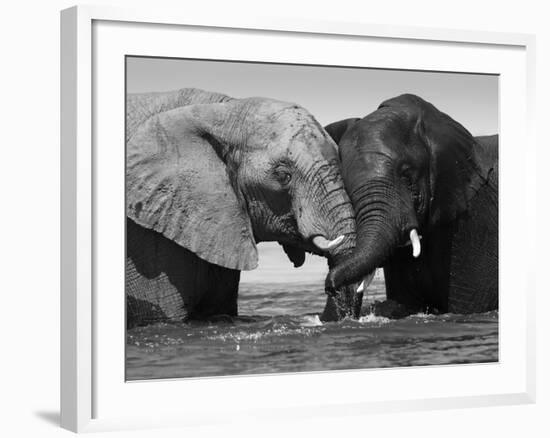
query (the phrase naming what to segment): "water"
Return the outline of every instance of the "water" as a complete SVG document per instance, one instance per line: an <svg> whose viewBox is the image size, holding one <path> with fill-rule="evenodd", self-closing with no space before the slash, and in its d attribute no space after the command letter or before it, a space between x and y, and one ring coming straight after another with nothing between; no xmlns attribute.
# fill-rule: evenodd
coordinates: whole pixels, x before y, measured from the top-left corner
<svg viewBox="0 0 550 438"><path fill-rule="evenodd" d="M227 318L214 322L195 322L187 324L160 324L132 329L127 332L127 380L287 372L331 370L487 362L498 361L498 312L469 315L432 315L420 314L397 320L371 315L364 316L359 320L348 319L338 322L322 323L313 311L321 313L325 300L321 282L284 284L280 283L240 284L239 317L231 320ZM365 311L371 301L384 299L383 279L376 278L369 288L364 307Z"/></svg>

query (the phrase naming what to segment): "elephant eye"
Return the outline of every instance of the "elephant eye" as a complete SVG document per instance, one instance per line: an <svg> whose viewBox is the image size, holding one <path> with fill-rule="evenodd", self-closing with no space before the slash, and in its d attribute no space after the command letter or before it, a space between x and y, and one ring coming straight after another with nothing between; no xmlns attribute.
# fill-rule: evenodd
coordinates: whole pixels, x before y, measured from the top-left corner
<svg viewBox="0 0 550 438"><path fill-rule="evenodd" d="M282 185L286 185L285 186L289 184L291 180L291 174L287 172L282 172L278 173L278 178Z"/></svg>
<svg viewBox="0 0 550 438"><path fill-rule="evenodd" d="M277 169L275 172L276 177L278 181L279 181L281 185L286 186L291 182L292 177L289 171L285 169Z"/></svg>

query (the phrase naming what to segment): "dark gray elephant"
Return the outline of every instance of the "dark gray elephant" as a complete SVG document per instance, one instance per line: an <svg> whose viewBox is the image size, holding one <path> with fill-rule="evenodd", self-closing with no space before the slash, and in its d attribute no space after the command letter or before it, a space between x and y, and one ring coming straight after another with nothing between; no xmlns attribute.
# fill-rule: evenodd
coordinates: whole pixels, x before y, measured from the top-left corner
<svg viewBox="0 0 550 438"><path fill-rule="evenodd" d="M240 271L254 269L258 262L256 243L263 241L279 241L295 267L303 264L306 251L326 256L331 266L348 254L355 245L354 213L338 170L337 148L331 138L307 111L297 105L263 98L233 99L225 95L193 89L185 89L174 92L127 96L127 258L126 271L127 325L131 326L166 320L179 321L221 314L237 316L237 299Z"/></svg>
<svg viewBox="0 0 550 438"><path fill-rule="evenodd" d="M383 102L377 110L362 119L349 119L334 123L325 128L338 144L345 186L356 211L357 247L353 255L331 270L326 281L326 289L331 294L343 285L358 281L380 267L384 268L387 298L398 306L381 306L380 310L395 316L425 310L459 313L483 312L498 308L498 136L475 138L460 124L431 104L414 95L403 95Z"/></svg>

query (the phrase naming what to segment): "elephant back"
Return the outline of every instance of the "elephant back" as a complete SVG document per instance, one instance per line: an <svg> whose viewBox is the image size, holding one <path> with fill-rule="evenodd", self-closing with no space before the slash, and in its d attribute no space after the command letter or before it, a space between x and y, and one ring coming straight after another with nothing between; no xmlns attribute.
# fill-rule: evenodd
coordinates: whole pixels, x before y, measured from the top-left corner
<svg viewBox="0 0 550 438"><path fill-rule="evenodd" d="M491 172L491 178L495 179L495 183L498 184L498 155L499 135L488 135L486 136L479 136L475 137L477 143L481 146L482 154L483 166L487 173Z"/></svg>
<svg viewBox="0 0 550 438"><path fill-rule="evenodd" d="M222 93L212 92L194 88L184 88L179 90L166 92L158 92L134 94L128 94L126 102L126 141L128 141L134 134L139 126L155 115L177 108L194 104L202 104L226 102L234 99Z"/></svg>

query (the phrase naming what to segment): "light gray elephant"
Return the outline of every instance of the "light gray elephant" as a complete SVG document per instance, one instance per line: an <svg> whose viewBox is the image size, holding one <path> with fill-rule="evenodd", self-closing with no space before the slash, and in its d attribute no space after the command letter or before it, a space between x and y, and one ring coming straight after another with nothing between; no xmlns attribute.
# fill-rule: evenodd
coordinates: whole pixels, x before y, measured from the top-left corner
<svg viewBox="0 0 550 438"><path fill-rule="evenodd" d="M127 254L126 273L127 325L131 326L160 321L181 321L221 314L237 315L237 300L240 271L255 269L258 263L257 242L278 241L296 267L304 263L306 251L326 256L331 267L351 252L355 245L355 229L354 212L339 173L336 145L315 119L303 108L295 104L263 98L234 99L224 95L195 89L183 89L175 92L131 95L127 99L127 161L126 172Z"/></svg>

